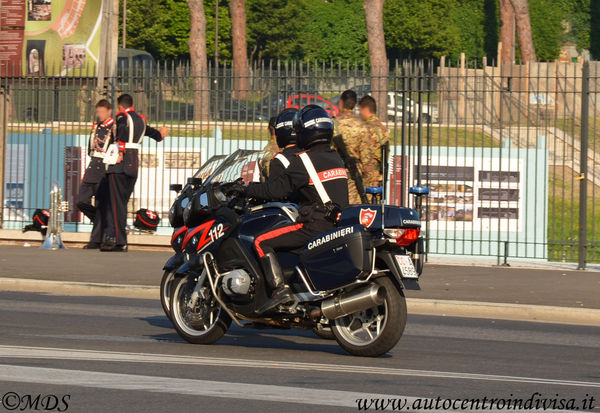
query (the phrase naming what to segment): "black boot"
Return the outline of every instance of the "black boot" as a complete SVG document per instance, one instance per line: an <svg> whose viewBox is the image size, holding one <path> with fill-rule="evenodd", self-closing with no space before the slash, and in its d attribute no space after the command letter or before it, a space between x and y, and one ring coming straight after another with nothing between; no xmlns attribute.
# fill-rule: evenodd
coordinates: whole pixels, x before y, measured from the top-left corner
<svg viewBox="0 0 600 413"><path fill-rule="evenodd" d="M281 304L293 301L293 297L291 289L285 284L282 270L278 260L274 253L267 253L261 260L261 265L263 269L267 283L272 290L271 298L259 309L259 313L262 313L274 308Z"/></svg>
<svg viewBox="0 0 600 413"><path fill-rule="evenodd" d="M112 237L106 236L105 236L101 245L100 248L101 251L112 251L116 244L116 239Z"/></svg>
<svg viewBox="0 0 600 413"><path fill-rule="evenodd" d="M82 249L98 249L100 248L100 244L95 242L90 242L82 247L84 248Z"/></svg>

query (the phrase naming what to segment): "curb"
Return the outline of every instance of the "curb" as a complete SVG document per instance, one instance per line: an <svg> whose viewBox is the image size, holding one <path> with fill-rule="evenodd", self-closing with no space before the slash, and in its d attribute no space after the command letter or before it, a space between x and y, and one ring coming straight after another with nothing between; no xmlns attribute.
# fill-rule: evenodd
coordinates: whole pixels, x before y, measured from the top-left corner
<svg viewBox="0 0 600 413"><path fill-rule="evenodd" d="M518 304L447 300L407 298L407 304L408 312L417 314L428 315L464 317L503 319L510 320L529 321L584 325L600 327L600 309L594 309L584 308Z"/></svg>
<svg viewBox="0 0 600 413"><path fill-rule="evenodd" d="M600 326L600 309L500 303L431 299L407 298L407 309L409 314L481 318L572 324L592 326ZM56 281L0 277L0 290L5 291L48 293L53 294L88 296L104 296L140 299L159 299L159 287L155 286Z"/></svg>
<svg viewBox="0 0 600 413"><path fill-rule="evenodd" d="M121 284L113 284L82 282L56 281L33 279L21 279L4 277L0 277L0 291L27 292L87 296L104 296L126 298L153 299L159 299L159 287Z"/></svg>
<svg viewBox="0 0 600 413"><path fill-rule="evenodd" d="M25 242L35 245L41 245L43 241L41 234L37 232L28 232L24 233L20 230L8 229L0 229L0 243L11 244L21 244ZM144 234L130 233L128 236L129 245L133 246L142 247L170 248L170 241L171 235L151 234ZM90 232L61 232L62 241L66 244L86 244L89 240Z"/></svg>

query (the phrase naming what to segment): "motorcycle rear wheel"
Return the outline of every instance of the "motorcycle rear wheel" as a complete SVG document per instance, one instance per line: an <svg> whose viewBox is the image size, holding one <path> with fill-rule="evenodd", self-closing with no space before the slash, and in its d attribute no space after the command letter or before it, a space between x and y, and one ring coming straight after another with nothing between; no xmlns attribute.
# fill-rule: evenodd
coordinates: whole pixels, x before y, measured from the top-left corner
<svg viewBox="0 0 600 413"><path fill-rule="evenodd" d="M387 277L375 278L375 283L386 288L387 294L382 305L348 315L337 319L331 322L332 330L339 345L350 354L358 356L375 357L385 354L395 346L402 336L406 323L407 318L406 301L402 290L397 288L393 282Z"/></svg>
<svg viewBox="0 0 600 413"><path fill-rule="evenodd" d="M174 278L170 305L173 324L178 334L187 341L193 344L211 344L219 340L225 333L228 329L231 323L231 319L227 313L214 298L211 291L207 280L205 279L196 303L191 308L189 304L196 284L197 276L190 275L179 278Z"/></svg>

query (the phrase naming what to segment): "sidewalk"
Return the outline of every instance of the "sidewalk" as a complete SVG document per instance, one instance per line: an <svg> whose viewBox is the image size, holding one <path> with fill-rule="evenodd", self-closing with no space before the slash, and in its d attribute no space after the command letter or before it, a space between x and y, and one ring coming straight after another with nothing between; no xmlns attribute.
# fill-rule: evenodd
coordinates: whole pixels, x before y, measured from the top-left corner
<svg viewBox="0 0 600 413"><path fill-rule="evenodd" d="M539 269L481 266L444 265L429 263L420 279L421 291L406 291L407 298L536 305L581 308L600 309L600 271L563 271ZM162 266L171 255L169 251L131 251L127 253L105 253L74 248L54 251L43 250L38 247L0 245L0 278L4 278L127 285L158 287L163 273Z"/></svg>

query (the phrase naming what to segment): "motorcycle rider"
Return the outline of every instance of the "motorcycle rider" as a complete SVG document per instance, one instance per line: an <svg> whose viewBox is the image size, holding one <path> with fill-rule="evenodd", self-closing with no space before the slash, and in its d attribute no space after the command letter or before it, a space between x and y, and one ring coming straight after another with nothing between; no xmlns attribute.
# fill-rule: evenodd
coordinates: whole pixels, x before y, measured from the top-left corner
<svg viewBox="0 0 600 413"><path fill-rule="evenodd" d="M283 173L290 164L295 155L302 150L296 145L296 134L293 125L293 119L297 111L295 108L284 109L277 117L274 127L277 145L281 150L271 159L269 167L269 178L273 178Z"/></svg>
<svg viewBox="0 0 600 413"><path fill-rule="evenodd" d="M267 283L272 290L271 298L258 311L264 312L279 305L293 300L291 290L286 284L280 264L274 250L289 250L302 247L316 235L335 227L340 211L348 205L348 196L347 173L341 158L330 146L334 128L332 120L324 109L316 105L309 105L296 112L293 121L297 145L305 151L296 154L285 171L280 175L269 178L265 183L252 183L246 187L234 183L228 193L238 192L252 198L263 200L280 199L297 190L300 198L299 207L299 216L297 223L283 226L263 232L255 238L254 245L264 271Z"/></svg>

